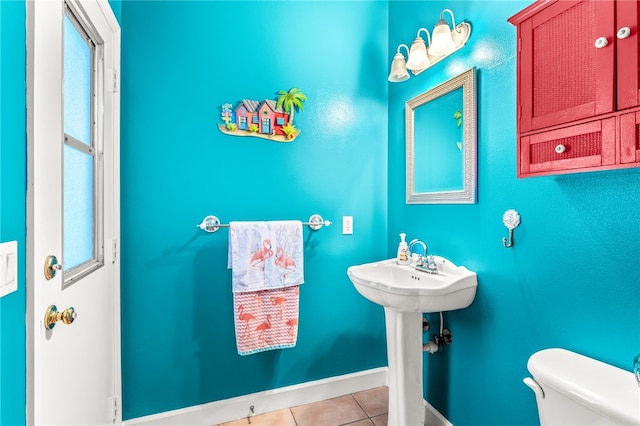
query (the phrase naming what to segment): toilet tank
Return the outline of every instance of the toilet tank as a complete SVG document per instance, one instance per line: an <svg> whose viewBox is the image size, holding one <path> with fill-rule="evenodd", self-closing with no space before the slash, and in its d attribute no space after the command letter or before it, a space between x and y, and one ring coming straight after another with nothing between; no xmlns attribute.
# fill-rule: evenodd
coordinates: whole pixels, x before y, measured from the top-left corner
<svg viewBox="0 0 640 426"><path fill-rule="evenodd" d="M633 373L564 349L552 348L536 352L529 358L527 366L533 377L524 379L525 383L535 391L541 426L554 425L578 425L582 426L595 425L640 425L640 390Z"/></svg>

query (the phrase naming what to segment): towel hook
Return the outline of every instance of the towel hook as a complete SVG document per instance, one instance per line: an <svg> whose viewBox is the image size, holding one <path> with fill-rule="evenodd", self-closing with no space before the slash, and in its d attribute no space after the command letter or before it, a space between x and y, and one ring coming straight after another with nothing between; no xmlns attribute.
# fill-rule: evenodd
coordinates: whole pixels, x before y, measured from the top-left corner
<svg viewBox="0 0 640 426"><path fill-rule="evenodd" d="M503 224L508 228L509 232L508 240L504 236L502 240L504 247L509 248L513 246L513 230L520 225L520 216L518 212L514 209L510 209L505 211L503 215Z"/></svg>

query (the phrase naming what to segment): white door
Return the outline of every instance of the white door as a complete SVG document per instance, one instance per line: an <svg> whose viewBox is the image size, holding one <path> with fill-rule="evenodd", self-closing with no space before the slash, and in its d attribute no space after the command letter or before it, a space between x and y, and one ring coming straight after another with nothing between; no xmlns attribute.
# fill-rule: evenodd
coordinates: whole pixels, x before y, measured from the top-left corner
<svg viewBox="0 0 640 426"><path fill-rule="evenodd" d="M28 248L27 295L28 302L27 423L41 425L108 425L121 423L119 272L118 244L119 234L119 104L118 81L120 42L120 28L106 0L29 0L27 4L28 191Z"/></svg>

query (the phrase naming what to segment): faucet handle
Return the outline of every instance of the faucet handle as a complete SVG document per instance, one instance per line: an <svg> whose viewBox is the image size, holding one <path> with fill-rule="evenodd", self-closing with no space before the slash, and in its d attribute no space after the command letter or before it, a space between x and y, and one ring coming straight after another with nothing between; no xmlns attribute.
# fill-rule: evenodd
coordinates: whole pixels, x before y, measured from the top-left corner
<svg viewBox="0 0 640 426"><path fill-rule="evenodd" d="M415 265L418 266L423 266L425 257L417 253L411 253L411 258L413 262L415 259Z"/></svg>
<svg viewBox="0 0 640 426"><path fill-rule="evenodd" d="M426 257L427 262L426 267L429 273L435 274L439 274L438 273L437 263L436 263L433 255L432 254Z"/></svg>

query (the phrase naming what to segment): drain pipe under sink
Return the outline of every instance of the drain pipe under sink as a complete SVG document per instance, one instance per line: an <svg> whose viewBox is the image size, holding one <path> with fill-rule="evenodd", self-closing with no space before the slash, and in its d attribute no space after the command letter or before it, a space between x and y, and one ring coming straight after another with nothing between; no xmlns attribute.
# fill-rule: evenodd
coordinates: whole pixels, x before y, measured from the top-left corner
<svg viewBox="0 0 640 426"><path fill-rule="evenodd" d="M444 319L443 312L439 312L440 318L440 326L439 335L433 337L433 339L423 344L423 352L429 352L430 354L434 354L438 352L440 344L451 344L452 338L451 334L449 330L444 328ZM430 326L428 320L423 317L423 329L425 332L429 330Z"/></svg>
<svg viewBox="0 0 640 426"><path fill-rule="evenodd" d="M428 352L431 354L433 354L437 352L439 348L438 344L431 340L430 339L427 343L423 344L423 350L424 352Z"/></svg>

